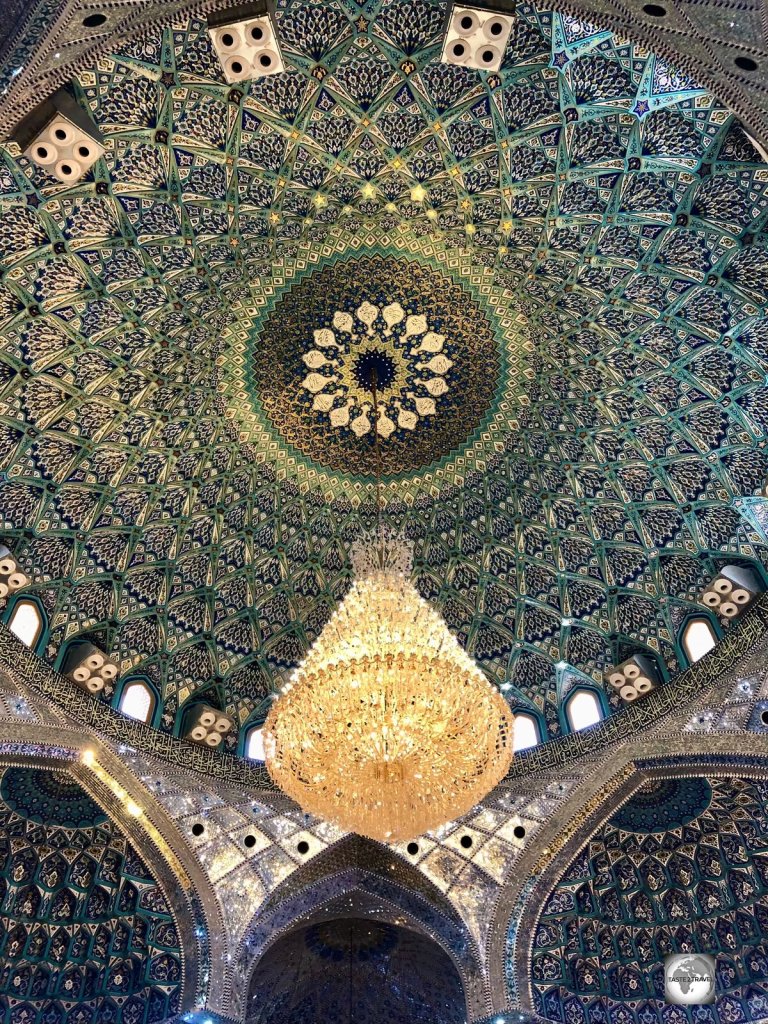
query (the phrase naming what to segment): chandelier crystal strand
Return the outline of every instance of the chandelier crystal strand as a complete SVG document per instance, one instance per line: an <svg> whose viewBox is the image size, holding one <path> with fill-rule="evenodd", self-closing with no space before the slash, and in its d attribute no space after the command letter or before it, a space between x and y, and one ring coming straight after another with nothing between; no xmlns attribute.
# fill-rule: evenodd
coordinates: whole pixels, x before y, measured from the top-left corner
<svg viewBox="0 0 768 1024"><path fill-rule="evenodd" d="M266 762L272 779L305 810L352 831L387 843L413 838L469 811L506 773L511 762L513 718L504 699L452 635L438 612L422 599L410 581L412 544L383 530L376 382L372 380L377 471L377 525L375 535L361 538L350 550L355 582L270 710L264 729Z"/></svg>

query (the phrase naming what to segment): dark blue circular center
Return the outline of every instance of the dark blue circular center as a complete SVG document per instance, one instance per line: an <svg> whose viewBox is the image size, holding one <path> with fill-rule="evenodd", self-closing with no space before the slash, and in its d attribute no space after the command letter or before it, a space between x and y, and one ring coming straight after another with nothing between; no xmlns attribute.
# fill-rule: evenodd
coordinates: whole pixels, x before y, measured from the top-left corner
<svg viewBox="0 0 768 1024"><path fill-rule="evenodd" d="M612 817L609 824L628 831L641 832L662 832L688 824L708 808L712 798L712 790L707 780L701 777L648 780Z"/></svg>
<svg viewBox="0 0 768 1024"><path fill-rule="evenodd" d="M395 375L395 365L391 356L385 352L378 349L373 349L359 355L353 364L353 371L357 384L362 388L372 390L372 381L375 374L376 387L378 391L386 389L393 383Z"/></svg>
<svg viewBox="0 0 768 1024"><path fill-rule="evenodd" d="M106 821L107 817L102 810L82 788L74 778L60 771L50 771L40 768L11 768L6 771L0 784L0 795L7 806L21 816L39 824L54 825L69 829L94 827Z"/></svg>

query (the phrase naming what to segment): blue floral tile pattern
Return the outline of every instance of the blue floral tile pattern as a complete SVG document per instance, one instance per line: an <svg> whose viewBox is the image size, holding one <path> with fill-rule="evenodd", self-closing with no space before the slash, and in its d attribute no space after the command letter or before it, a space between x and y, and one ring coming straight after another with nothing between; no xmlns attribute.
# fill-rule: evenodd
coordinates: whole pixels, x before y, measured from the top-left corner
<svg viewBox="0 0 768 1024"><path fill-rule="evenodd" d="M768 1011L768 828L766 780L709 777L651 782L614 815L581 851L546 900L536 933L531 971L536 1011L545 1019L572 1024L668 1024L724 1024L762 1019ZM703 952L717 957L717 999L711 1007L668 1006L664 1000L663 957L673 952ZM670 816L666 830L659 819L666 812Z"/></svg>
<svg viewBox="0 0 768 1024"><path fill-rule="evenodd" d="M178 934L164 895L130 842L116 829L86 793L67 774L35 769L7 768L0 779L0 888L3 910L0 919L0 1016L17 1024L145 1024L162 1021L178 1012L182 973Z"/></svg>

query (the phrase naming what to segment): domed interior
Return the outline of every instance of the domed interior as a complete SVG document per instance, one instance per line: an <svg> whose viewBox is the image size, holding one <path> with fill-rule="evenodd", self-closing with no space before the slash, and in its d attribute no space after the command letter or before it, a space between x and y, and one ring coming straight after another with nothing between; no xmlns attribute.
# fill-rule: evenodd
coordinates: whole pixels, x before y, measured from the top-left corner
<svg viewBox="0 0 768 1024"><path fill-rule="evenodd" d="M304 655L350 582L348 547L375 519L369 372L376 366L382 393L381 439L386 523L415 540L417 585L516 710L529 710L543 740L570 728L563 704L574 687L592 686L605 714L621 709L621 698L603 682L606 670L638 651L651 655L662 683L687 664L679 633L708 583L726 563L763 571L766 401L765 254L761 236L768 184L758 151L733 116L694 81L647 50L570 17L521 3L500 73L484 74L439 62L443 9L439 2L310 5L289 0L277 12L287 71L237 87L226 86L203 21L187 19L119 46L77 77L75 92L104 134L105 157L81 181L66 187L10 148L0 169L0 255L5 273L0 296L0 526L46 619L38 652L58 666L72 641L88 638L117 659L121 680L144 679L154 692L156 728L179 732L185 703L203 697L244 724L263 719L269 697Z"/></svg>

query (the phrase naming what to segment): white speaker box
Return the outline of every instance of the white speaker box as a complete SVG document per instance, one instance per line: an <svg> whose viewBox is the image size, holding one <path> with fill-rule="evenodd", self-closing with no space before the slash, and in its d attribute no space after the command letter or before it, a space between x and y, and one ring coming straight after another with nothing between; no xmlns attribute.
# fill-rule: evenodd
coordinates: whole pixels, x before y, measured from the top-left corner
<svg viewBox="0 0 768 1024"><path fill-rule="evenodd" d="M703 593L701 601L704 605L714 611L722 618L728 620L736 618L755 600L764 589L756 572L747 568L729 565L722 568Z"/></svg>
<svg viewBox="0 0 768 1024"><path fill-rule="evenodd" d="M216 747L220 745L225 735L233 729L234 723L229 717L211 706L201 704L194 709L194 713L188 718L184 738L189 741L205 747Z"/></svg>
<svg viewBox="0 0 768 1024"><path fill-rule="evenodd" d="M445 63L497 73L501 67L514 22L512 13L500 13L480 7L461 6L457 4L452 7L447 25L441 59Z"/></svg>
<svg viewBox="0 0 768 1024"><path fill-rule="evenodd" d="M27 586L30 582L29 578L20 568L15 558L7 547L0 544L0 599L8 597Z"/></svg>
<svg viewBox="0 0 768 1024"><path fill-rule="evenodd" d="M265 3L252 3L228 9L208 18L208 31L228 84L236 84L283 71L284 67L273 16Z"/></svg>
<svg viewBox="0 0 768 1024"><path fill-rule="evenodd" d="M638 653L626 660L620 665L610 670L607 675L607 680L610 686L619 693L622 699L627 703L632 703L657 687L659 681L656 669L651 659L644 655Z"/></svg>
<svg viewBox="0 0 768 1024"><path fill-rule="evenodd" d="M63 666L63 673L85 691L96 694L103 690L107 682L114 682L118 676L118 665L91 643L84 643L74 645L68 649Z"/></svg>

